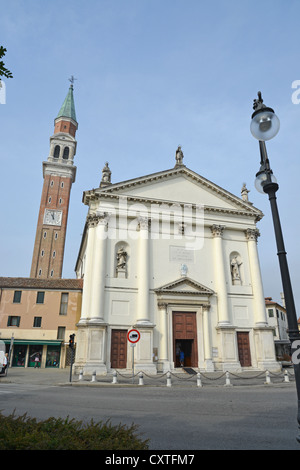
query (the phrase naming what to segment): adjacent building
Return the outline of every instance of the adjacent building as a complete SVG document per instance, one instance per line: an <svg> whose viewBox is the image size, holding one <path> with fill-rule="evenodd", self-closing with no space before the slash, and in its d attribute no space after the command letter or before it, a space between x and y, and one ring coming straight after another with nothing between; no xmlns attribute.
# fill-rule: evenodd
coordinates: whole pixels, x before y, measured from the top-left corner
<svg viewBox="0 0 300 470"><path fill-rule="evenodd" d="M287 320L286 309L284 305L284 298L283 301L283 305L281 305L272 299L272 297L266 297L265 300L268 323L273 329L275 347L277 360L280 361L290 361L291 356L291 352L290 341L288 335L288 324Z"/></svg>
<svg viewBox="0 0 300 470"><path fill-rule="evenodd" d="M47 160L43 164L43 185L30 274L29 278L0 277L0 339L11 353L10 364L17 367L33 367L38 356L40 367L65 367L68 363L68 345L69 335L74 333L76 325L80 318L83 281L79 279L62 279L63 262L71 187L75 180L76 170L74 159L77 143L75 137L78 126L76 117L73 93L73 79L62 106L54 122L54 133L50 138L50 148Z"/></svg>

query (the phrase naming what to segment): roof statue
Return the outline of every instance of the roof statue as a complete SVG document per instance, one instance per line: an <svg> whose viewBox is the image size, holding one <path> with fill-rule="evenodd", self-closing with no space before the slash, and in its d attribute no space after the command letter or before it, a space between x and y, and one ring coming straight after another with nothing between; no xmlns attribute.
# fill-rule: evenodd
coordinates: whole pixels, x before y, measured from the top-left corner
<svg viewBox="0 0 300 470"><path fill-rule="evenodd" d="M183 153L181 149L181 146L178 146L175 157L176 161L175 168L179 167L184 166L183 161L183 157L184 157Z"/></svg>
<svg viewBox="0 0 300 470"><path fill-rule="evenodd" d="M106 162L104 167L102 170L102 179L100 183L100 187L106 186L110 184L111 184L111 171L108 165L110 164L107 162Z"/></svg>
<svg viewBox="0 0 300 470"><path fill-rule="evenodd" d="M249 202L248 195L248 193L251 191L246 188L246 183L243 183L243 186L241 190L241 194L243 201L248 202Z"/></svg>

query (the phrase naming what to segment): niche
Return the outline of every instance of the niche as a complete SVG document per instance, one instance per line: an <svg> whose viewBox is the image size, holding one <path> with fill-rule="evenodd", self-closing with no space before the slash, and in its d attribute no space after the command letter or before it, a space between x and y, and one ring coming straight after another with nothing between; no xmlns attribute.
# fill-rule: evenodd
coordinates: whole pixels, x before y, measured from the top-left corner
<svg viewBox="0 0 300 470"><path fill-rule="evenodd" d="M242 258L238 252L235 251L230 254L230 269L231 275L232 285L243 285L244 279L244 270Z"/></svg>

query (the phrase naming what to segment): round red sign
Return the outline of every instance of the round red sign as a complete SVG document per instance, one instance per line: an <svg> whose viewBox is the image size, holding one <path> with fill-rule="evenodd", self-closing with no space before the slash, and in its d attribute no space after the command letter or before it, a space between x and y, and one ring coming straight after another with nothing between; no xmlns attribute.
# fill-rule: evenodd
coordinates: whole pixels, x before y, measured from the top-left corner
<svg viewBox="0 0 300 470"><path fill-rule="evenodd" d="M127 336L128 341L134 344L135 343L137 343L140 339L140 332L138 330L134 329L128 331Z"/></svg>

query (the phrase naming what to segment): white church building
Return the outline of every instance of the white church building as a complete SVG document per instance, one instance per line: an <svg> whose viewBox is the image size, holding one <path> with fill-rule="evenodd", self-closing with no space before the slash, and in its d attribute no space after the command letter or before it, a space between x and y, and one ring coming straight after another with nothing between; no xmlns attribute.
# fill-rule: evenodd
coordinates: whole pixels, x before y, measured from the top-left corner
<svg viewBox="0 0 300 470"><path fill-rule="evenodd" d="M245 369L280 370L276 361L272 328L268 326L257 247L258 231L256 224L264 215L248 201L248 192L244 184L239 198L186 167L183 162L183 151L178 146L174 168L137 178L112 184L111 172L106 162L100 187L84 192L83 201L89 208L76 266L76 278L83 278L83 293L81 317L77 325L75 370L87 373L105 374L117 370L132 370L132 350L126 334L136 328L141 335L134 352L134 368L152 374L176 369L182 365L202 371L240 371ZM180 363L180 352L185 355Z"/></svg>

